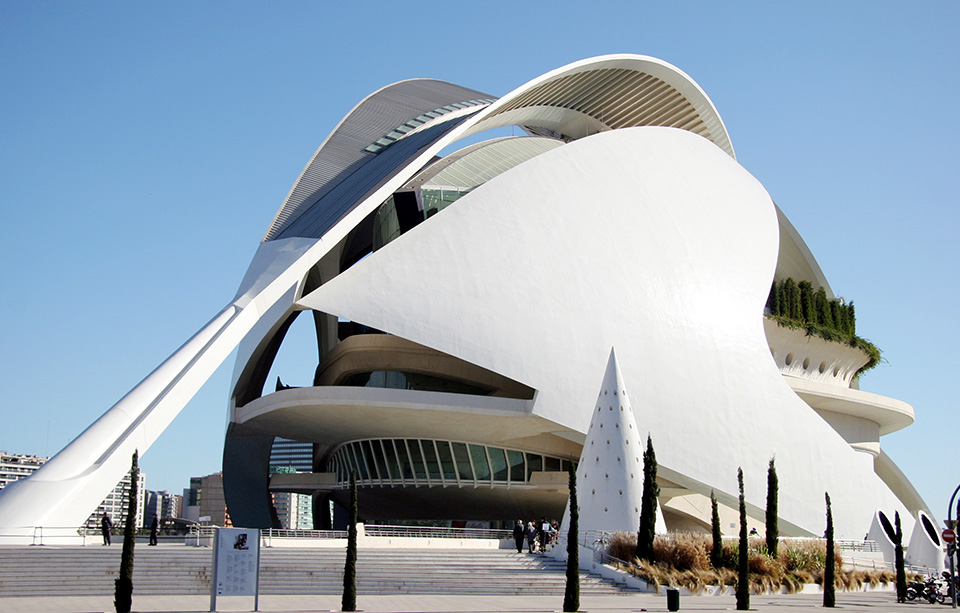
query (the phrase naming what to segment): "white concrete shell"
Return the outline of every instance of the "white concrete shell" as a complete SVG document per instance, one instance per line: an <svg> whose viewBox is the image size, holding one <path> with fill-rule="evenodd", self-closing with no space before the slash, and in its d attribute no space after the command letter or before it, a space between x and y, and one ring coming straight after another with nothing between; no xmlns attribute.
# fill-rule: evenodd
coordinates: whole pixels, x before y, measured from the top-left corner
<svg viewBox="0 0 960 613"><path fill-rule="evenodd" d="M370 95L343 120L307 165L270 227L234 300L204 329L30 479L0 492L0 539L28 538L38 526L70 532L125 472L134 448L143 453L238 343L224 464L231 512L255 526L268 523L266 452L275 434L296 434L316 443L319 467L342 446L360 438L433 436L458 445L476 444L549 458L579 458L595 390L595 376L615 344L628 379L638 386L630 397L643 408L642 426L652 433L670 496L708 496L713 489L722 503L735 507L737 466L744 467L749 515L762 519L767 460L777 455L782 534L821 534L823 490L833 498L838 537L862 536L877 506L910 518L923 504L879 447L879 436L913 420L910 406L851 390L855 359L819 346L813 364L837 360L833 378L785 359L794 337L771 340L764 327L763 304L775 276L797 275L830 290L811 253L759 183L738 164L721 118L705 93L684 73L653 57L613 55L576 62L534 80L498 100L452 84L427 80L403 81ZM338 318L377 329L423 348L423 359L466 382L492 389L488 396L328 385L263 394L265 377L293 317L305 309L315 316L321 361L339 345ZM390 196L419 188L438 152L464 137L503 125L521 125L527 132L563 143L484 176L486 182L366 258L364 238L375 212ZM565 487L525 456L526 480L500 485L491 473L488 491L470 493L477 505L498 497L498 513L515 499L562 501ZM445 476L414 495L427 503L466 494L463 477ZM786 376L805 381L788 386Z"/></svg>

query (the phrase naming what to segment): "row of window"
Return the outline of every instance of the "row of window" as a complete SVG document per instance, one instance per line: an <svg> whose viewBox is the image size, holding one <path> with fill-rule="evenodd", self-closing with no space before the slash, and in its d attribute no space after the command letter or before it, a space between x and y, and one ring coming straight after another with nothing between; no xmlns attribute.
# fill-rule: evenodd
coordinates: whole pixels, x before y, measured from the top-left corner
<svg viewBox="0 0 960 613"><path fill-rule="evenodd" d="M337 449L331 457L329 470L336 473L341 486L349 483L350 471L355 471L358 482L372 484L418 484L451 486L462 485L486 485L516 483L526 483L534 471L562 472L568 470L571 464L569 460L514 450L460 442L413 439L370 439L347 443Z"/></svg>

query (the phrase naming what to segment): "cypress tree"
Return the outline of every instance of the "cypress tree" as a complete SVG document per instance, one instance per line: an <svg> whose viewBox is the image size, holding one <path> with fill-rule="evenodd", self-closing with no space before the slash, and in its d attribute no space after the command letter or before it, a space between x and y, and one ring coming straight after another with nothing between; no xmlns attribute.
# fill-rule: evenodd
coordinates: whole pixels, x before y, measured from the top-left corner
<svg viewBox="0 0 960 613"><path fill-rule="evenodd" d="M826 529L826 557L823 584L823 606L831 608L836 606L835 579L835 566L834 531L830 498L828 493L825 493L826 507L826 518L827 522Z"/></svg>
<svg viewBox="0 0 960 613"><path fill-rule="evenodd" d="M714 492L711 490L711 505L712 509L711 516L712 538L713 539L710 557L711 565L716 569L720 569L722 562L722 538L720 522L718 510L718 504Z"/></svg>
<svg viewBox="0 0 960 613"><path fill-rule="evenodd" d="M802 311L799 288L796 283L792 278L788 278L784 283L784 289L787 302L785 308L785 315L790 318L796 320L802 320Z"/></svg>
<svg viewBox="0 0 960 613"><path fill-rule="evenodd" d="M739 503L739 524L738 575L736 590L736 610L748 610L750 597L749 577L748 540L747 524L742 469L738 467Z"/></svg>
<svg viewBox="0 0 960 613"><path fill-rule="evenodd" d="M356 571L357 549L357 535L358 512L356 475L355 471L351 471L350 482L350 494L348 534L348 538L343 580L342 611L349 612L356 611Z"/></svg>
<svg viewBox="0 0 960 613"><path fill-rule="evenodd" d="M852 336L856 336L855 306L852 300L847 307L847 317L848 333Z"/></svg>
<svg viewBox="0 0 960 613"><path fill-rule="evenodd" d="M830 303L831 316L833 324L832 329L836 331L841 332L843 328L841 313L841 308L838 300L831 300Z"/></svg>
<svg viewBox="0 0 960 613"><path fill-rule="evenodd" d="M656 521L658 506L659 487L657 481L657 463L651 437L648 433L647 448L643 456L643 463L644 477L636 555L640 560L653 561L653 546L655 537Z"/></svg>
<svg viewBox="0 0 960 613"><path fill-rule="evenodd" d="M896 590L898 602L906 602L906 596L907 586L905 570L903 546L902 545L902 529L898 510L895 514L895 558L896 580Z"/></svg>
<svg viewBox="0 0 960 613"><path fill-rule="evenodd" d="M768 297L767 305L772 315L779 315L779 294L777 284L775 280L771 287L770 293Z"/></svg>
<svg viewBox="0 0 960 613"><path fill-rule="evenodd" d="M778 479L775 466L775 458L771 458L768 468L767 482L766 525L766 544L768 555L777 560L778 539L779 537L778 526Z"/></svg>
<svg viewBox="0 0 960 613"><path fill-rule="evenodd" d="M578 542L579 538L578 531L579 511L576 487L576 475L575 470L571 464L568 470L570 496L569 500L570 510L570 523L568 528L567 545L567 558L565 590L563 608L563 612L574 612L579 610L579 549Z"/></svg>
<svg viewBox="0 0 960 613"><path fill-rule="evenodd" d="M816 315L814 305L814 291L812 285L809 281L803 280L798 283L798 287L800 292L801 306L801 316L804 321L810 323L816 323Z"/></svg>
<svg viewBox="0 0 960 613"><path fill-rule="evenodd" d="M788 316L788 308L787 306L788 302L785 281L779 282L777 291L778 293L779 309L776 314L780 316Z"/></svg>
<svg viewBox="0 0 960 613"><path fill-rule="evenodd" d="M825 327L831 329L833 328L833 320L830 308L829 300L826 295L825 289L821 286L817 291L815 297L815 308L817 316L817 324Z"/></svg>
<svg viewBox="0 0 960 613"><path fill-rule="evenodd" d="M132 461L130 473L131 485L129 492L124 529L124 538L122 548L119 576L115 581L115 607L117 613L130 613L132 605L132 595L133 587L132 580L134 564L134 550L135 544L139 473L138 462L138 450L132 454Z"/></svg>

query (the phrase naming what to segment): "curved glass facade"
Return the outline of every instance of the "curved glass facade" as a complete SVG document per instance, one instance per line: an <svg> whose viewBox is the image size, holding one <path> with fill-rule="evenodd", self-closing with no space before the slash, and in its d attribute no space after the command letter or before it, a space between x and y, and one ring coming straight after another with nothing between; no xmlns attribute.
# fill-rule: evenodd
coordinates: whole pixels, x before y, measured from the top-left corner
<svg viewBox="0 0 960 613"><path fill-rule="evenodd" d="M522 451L461 442L420 439L367 439L344 444L335 450L328 462L328 471L336 473L340 486L348 486L351 470L355 471L358 484L383 486L504 487L529 483L532 473L537 471L566 472L571 464L569 460Z"/></svg>

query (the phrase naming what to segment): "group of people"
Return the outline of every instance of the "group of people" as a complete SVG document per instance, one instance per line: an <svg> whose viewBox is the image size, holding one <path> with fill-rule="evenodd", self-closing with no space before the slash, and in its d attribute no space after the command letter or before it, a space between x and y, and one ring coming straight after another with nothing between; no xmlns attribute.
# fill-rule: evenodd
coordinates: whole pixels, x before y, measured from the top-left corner
<svg viewBox="0 0 960 613"><path fill-rule="evenodd" d="M518 553L522 553L524 541L526 540L529 553L543 553L547 551L547 547L554 541L559 531L559 526L556 520L547 521L545 517L538 522L528 521L525 526L523 520L518 519L513 530L513 535Z"/></svg>
<svg viewBox="0 0 960 613"><path fill-rule="evenodd" d="M100 522L103 541L103 545L107 546L111 545L111 531L113 527L113 523L106 511L102 515ZM150 537L149 546L156 546L158 541L159 521L156 513L153 513L152 520L150 527Z"/></svg>

